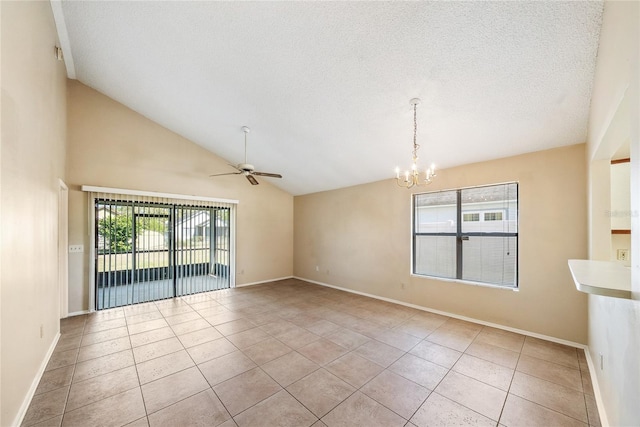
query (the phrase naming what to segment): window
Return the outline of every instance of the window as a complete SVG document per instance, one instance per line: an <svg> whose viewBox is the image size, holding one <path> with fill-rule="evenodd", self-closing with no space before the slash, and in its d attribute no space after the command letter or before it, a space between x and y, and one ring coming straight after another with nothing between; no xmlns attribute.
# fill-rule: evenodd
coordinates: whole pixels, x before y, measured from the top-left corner
<svg viewBox="0 0 640 427"><path fill-rule="evenodd" d="M413 195L413 274L483 283L514 288L518 286L518 183L513 183L418 194Z"/></svg>
<svg viewBox="0 0 640 427"><path fill-rule="evenodd" d="M486 212L488 213L484 213L484 221L502 221L503 219L502 212Z"/></svg>
<svg viewBox="0 0 640 427"><path fill-rule="evenodd" d="M472 221L476 222L479 221L480 221L480 214L478 213L467 213L463 214L463 221L467 222Z"/></svg>
<svg viewBox="0 0 640 427"><path fill-rule="evenodd" d="M502 221L503 217L503 211L490 211L488 212L475 212L473 213L463 212L462 217L463 222L467 222L472 221L472 222L487 221Z"/></svg>

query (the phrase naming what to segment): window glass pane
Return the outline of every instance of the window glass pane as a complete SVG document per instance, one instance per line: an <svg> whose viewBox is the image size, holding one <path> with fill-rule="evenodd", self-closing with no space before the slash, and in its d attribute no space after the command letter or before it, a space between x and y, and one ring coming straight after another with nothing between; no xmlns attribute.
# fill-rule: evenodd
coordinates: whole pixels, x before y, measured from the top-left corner
<svg viewBox="0 0 640 427"><path fill-rule="evenodd" d="M447 191L434 193L420 194L415 196L415 227L414 229L416 233L431 233L435 232L442 233L455 233L457 227L456 223L457 216L456 211L457 195L455 191Z"/></svg>
<svg viewBox="0 0 640 427"><path fill-rule="evenodd" d="M516 286L517 237L470 236L468 240L463 240L463 280L482 282L506 286Z"/></svg>
<svg viewBox="0 0 640 427"><path fill-rule="evenodd" d="M511 183L482 187L470 188L461 190L462 215L480 213L479 217L480 221L463 221L462 226L462 233L469 233L477 232L490 233L517 233L517 184Z"/></svg>
<svg viewBox="0 0 640 427"><path fill-rule="evenodd" d="M488 212L484 213L484 221L502 221L503 219L503 212Z"/></svg>
<svg viewBox="0 0 640 427"><path fill-rule="evenodd" d="M480 214L478 213L466 213L464 214L463 215L463 221L467 222L468 221L479 221L480 219Z"/></svg>
<svg viewBox="0 0 640 427"><path fill-rule="evenodd" d="M415 274L452 278L456 277L456 236L416 236L415 251Z"/></svg>

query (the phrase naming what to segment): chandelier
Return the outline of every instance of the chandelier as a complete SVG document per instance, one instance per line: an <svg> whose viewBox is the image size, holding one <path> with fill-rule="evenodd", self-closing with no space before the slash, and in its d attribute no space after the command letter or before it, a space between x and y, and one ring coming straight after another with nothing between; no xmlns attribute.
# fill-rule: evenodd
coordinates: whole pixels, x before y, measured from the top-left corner
<svg viewBox="0 0 640 427"><path fill-rule="evenodd" d="M400 173L400 169L396 166L396 182L398 186L409 189L415 186L425 186L431 184L432 180L436 175L435 172L435 165L433 164L422 172L418 169L417 161L418 157L417 153L420 147L416 141L417 127L416 108L420 101L417 97L410 100L410 104L413 105L414 115L413 151L413 159L411 167L411 170L406 170L402 176Z"/></svg>

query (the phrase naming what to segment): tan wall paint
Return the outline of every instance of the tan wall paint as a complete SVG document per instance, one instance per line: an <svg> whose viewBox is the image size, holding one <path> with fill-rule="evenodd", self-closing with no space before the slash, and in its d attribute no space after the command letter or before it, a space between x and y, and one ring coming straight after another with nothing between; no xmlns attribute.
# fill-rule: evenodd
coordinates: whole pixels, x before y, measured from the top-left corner
<svg viewBox="0 0 640 427"><path fill-rule="evenodd" d="M638 63L640 31L640 2L605 2L591 106L588 139L589 190L591 223L589 235L591 250L591 259L604 259L607 254L598 242L604 243L604 219L601 214L603 201L608 197L598 181L608 173L602 165L626 139L630 138L631 166L631 211L640 212L640 142L639 138L640 70ZM628 300L589 295L588 345L591 357L596 366L595 375L601 397L601 414L610 425L628 426L640 424L640 407L637 400L640 395L640 251L640 219L637 214L631 218L632 289L635 300ZM603 369L599 368L599 354L603 355Z"/></svg>
<svg viewBox="0 0 640 427"><path fill-rule="evenodd" d="M630 56L637 47L637 34L632 34L634 25L638 26L637 2L613 1L604 2L603 20L601 30L592 95L588 128L588 147L589 158L594 158L597 151L608 152L610 158L616 152L614 147L604 150L599 144L604 138L610 123L614 118L618 105L622 102L633 75L629 62ZM598 141L594 145L593 141Z"/></svg>
<svg viewBox="0 0 640 427"><path fill-rule="evenodd" d="M587 257L587 238L585 144L441 170L429 191L512 181L520 182L520 288L518 292L410 276L411 195L409 191L398 188L393 180L384 181L331 191L295 197L295 241L294 272L296 276L519 329L581 343L587 341L587 297L576 290L567 267L567 259Z"/></svg>
<svg viewBox="0 0 640 427"><path fill-rule="evenodd" d="M293 253L293 196L268 183L268 179L259 178L261 185L251 186L243 177L235 176L221 177L214 179L207 177L212 173L231 170L225 161L186 139L149 120L119 103L76 81L68 81L68 128L69 140L68 155L69 215L70 219L69 244L84 244L86 253L70 257L69 312L75 312L89 309L88 250L89 244L87 195L79 190L80 185L89 185L222 198L239 200L237 211L237 285L291 276ZM238 144L242 136L240 128L244 123L238 123Z"/></svg>
<svg viewBox="0 0 640 427"><path fill-rule="evenodd" d="M2 244L1 261L1 405L0 425L7 426L17 423L31 388L59 331L58 247L58 179L64 179L65 165L66 116L65 73L64 64L55 59L56 31L49 2L4 2L0 3L1 13L2 132L1 187ZM44 333L41 339L39 330L42 324Z"/></svg>
<svg viewBox="0 0 640 427"><path fill-rule="evenodd" d="M611 210L610 159L593 160L588 166L589 233L589 259L595 260L606 261L610 261L611 245L611 223L609 211Z"/></svg>

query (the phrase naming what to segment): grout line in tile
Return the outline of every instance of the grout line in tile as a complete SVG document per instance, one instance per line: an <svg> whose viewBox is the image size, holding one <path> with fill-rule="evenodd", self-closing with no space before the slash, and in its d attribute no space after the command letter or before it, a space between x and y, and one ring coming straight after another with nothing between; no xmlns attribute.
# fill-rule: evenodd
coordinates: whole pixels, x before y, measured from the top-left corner
<svg viewBox="0 0 640 427"><path fill-rule="evenodd" d="M507 390L507 394L503 403L498 419L498 424L500 423L506 404L506 402L508 398L511 393L510 391L515 377L515 373L517 372L517 367L519 363L520 359L522 355L522 351L521 350L518 355L518 360L516 361L516 365L514 368L513 372L509 386ZM524 341L526 340L523 340L523 347L524 345ZM521 349L522 350L522 346Z"/></svg>
<svg viewBox="0 0 640 427"><path fill-rule="evenodd" d="M318 315L320 320L326 320L336 324L342 328L363 334L353 329L353 323L348 322L348 319L361 319L367 322L370 322L374 319L367 315L366 311L370 305L366 304L369 300L362 298L349 298L346 300L338 301L340 295L335 292L318 292L320 290L313 288L311 299L314 299L313 304L321 304L328 305L335 304L331 309L324 310L324 315ZM281 297L277 304L272 301L278 298L272 296L276 293L273 287L276 285L266 286L261 288L264 292L257 291L256 293L245 291L228 292L223 295L219 294L220 297L225 299L230 307L234 307L233 296L238 294L247 296L252 295L256 295L256 300L247 299L244 305L245 300L239 298L237 305L241 305L241 308L235 307L243 313L239 318L247 318L253 316L243 311L243 309L249 307L262 303L261 298L266 298L264 297L272 298L270 304L273 304L273 308L264 312L266 314L276 315L281 319L289 321L296 315L292 313L298 313L302 314L305 312L295 306L306 300L310 299L309 298L308 294L306 298L289 298L282 300ZM390 314L392 320L389 323L390 326L380 325L377 326L380 331L389 331L393 332L396 328L422 313L420 312L415 312L407 311L405 315L398 312L398 317L394 314ZM206 320L199 312L198 310L194 309L191 305L208 301L212 301L220 305L219 301L212 297L215 291L205 293L207 297L206 299L197 299L191 302L188 301L180 297L174 300L180 301L179 306L186 304L191 310L183 313L173 314L175 316L192 312L196 313L200 319ZM435 329L430 331L422 338L409 334L408 335L421 339L416 344L406 351L402 349L403 353L400 357L404 356L423 341L431 342L427 338L446 324L444 322ZM526 339L522 341L522 342L519 348L518 355L518 359L515 366L507 392L507 397L511 394L510 392L514 379L518 363L520 360ZM86 330L86 318L85 318L81 332L74 335L79 335L83 336L93 333L107 331L115 328L109 328L90 332ZM128 316L125 310L124 314L125 324L127 328L127 336L129 340L130 347L129 350L133 351L131 340L131 335L129 332L127 318L135 315L139 313L132 313ZM173 316L166 316L159 310L162 308L166 308L169 304L163 306L162 303L169 300L169 299L161 301L161 305L159 305L155 302L153 303L155 310L160 311L161 318L166 320L167 318ZM65 408L67 404L71 387L74 382L73 380L77 363L78 363L76 358L73 369L72 377L64 404ZM475 333L471 341L461 353L465 354L471 344L475 342L480 333L487 327L483 326L479 331ZM428 398L440 384L442 380L434 387L434 390L430 390L430 393L409 418L410 420L420 408ZM347 397L348 398L358 391L362 392L362 388L366 386L371 381L381 374L379 373L357 389ZM325 314L335 312L338 317L343 316L351 316L349 317L345 317L337 321L336 317L330 318L324 317ZM138 377L138 387L141 388L138 367L138 363L134 360L134 365L136 368L136 373ZM220 398L214 391L212 386L210 385L209 389L211 389L220 401L227 412L230 412L228 410ZM292 395L287 391L287 393L313 414L313 412ZM506 402L506 397L498 419L498 422L502 417ZM189 353L187 352L191 360L198 369L199 372L204 376L204 375ZM447 374L443 377L443 379L453 370L453 366L451 368L443 367L447 370ZM586 395L583 389L583 399L586 412ZM328 411L329 413L347 399L344 399L333 408ZM567 415L553 409L546 408L556 413ZM354 352L357 348L349 350L345 355ZM556 362L543 359L538 359L550 363L554 363ZM265 400L264 399L249 407L251 408ZM264 373L271 378L271 376L265 372L262 368L258 366L261 370ZM531 401L531 403L547 408L544 405L541 405ZM563 367L572 368L561 364L557 364ZM383 406L385 405L374 399L372 399ZM277 310L287 310L279 313L278 314ZM239 350L242 354L246 355L243 350ZM387 366L381 373L390 368ZM552 383L554 382L542 379L541 380ZM577 356L577 349L575 349L576 353L576 358L579 360ZM188 398L187 396L179 401L181 401ZM286 387L279 386L283 389L286 390ZM115 320L113 319L107 319L104 321ZM155 379L154 382L164 377ZM149 415L146 411L146 403L145 406L145 413ZM317 298L323 298L319 300L314 300ZM178 401L171 404L173 405L179 402ZM482 381L481 380L482 384L488 384ZM315 415L314 413L314 418L319 419ZM370 336L365 334L369 338L373 338ZM281 294L280 289L277 293ZM446 348L452 348L445 345ZM157 359L155 357L149 360ZM264 313L256 313L257 315ZM270 395L267 399L274 395ZM363 308L363 311L358 310ZM276 337L275 339L281 342ZM181 344L184 350L184 345ZM306 374L308 375L313 374L312 373ZM461 351L456 349L452 350ZM303 326L297 325L297 326L301 327ZM309 329L305 328L303 329L307 330ZM435 343L441 345L443 344Z"/></svg>
<svg viewBox="0 0 640 427"><path fill-rule="evenodd" d="M586 425L591 425L587 422L586 424L585 422L565 413L552 408L550 408L546 406L523 397L513 394L515 396L530 403L544 408L548 410L579 422ZM586 401L585 403L585 412L586 410ZM588 420L588 415L587 418Z"/></svg>
<svg viewBox="0 0 640 427"><path fill-rule="evenodd" d="M166 409L179 403L196 395L208 391L206 390L211 390L213 391L211 387L209 387L205 389L194 393L178 400L172 403L153 412L148 412L146 408L146 403L144 400L144 395L141 389L141 393L143 397L143 401L145 406L145 409L146 417L149 417L151 415ZM151 383L146 383L149 384ZM140 388L142 387L141 385Z"/></svg>

